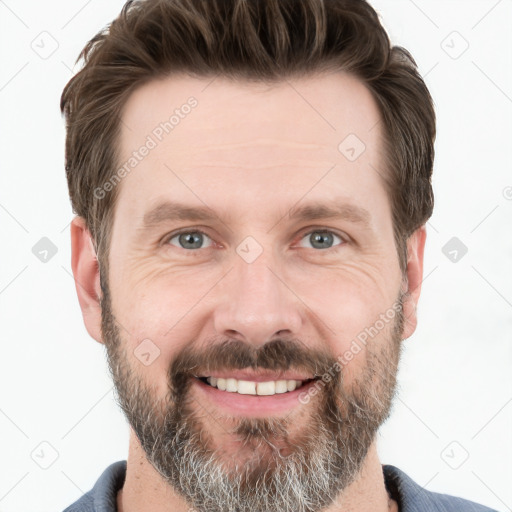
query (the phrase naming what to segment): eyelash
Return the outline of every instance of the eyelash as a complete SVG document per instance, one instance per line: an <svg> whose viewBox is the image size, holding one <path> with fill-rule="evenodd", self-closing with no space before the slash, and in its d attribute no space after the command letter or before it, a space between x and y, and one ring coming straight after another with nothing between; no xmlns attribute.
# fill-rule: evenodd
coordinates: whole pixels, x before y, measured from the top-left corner
<svg viewBox="0 0 512 512"><path fill-rule="evenodd" d="M312 228L308 231L301 234L300 240L301 240L315 232L331 234L340 239L342 243L326 249L316 249L316 252L325 252L337 250L349 240L349 236L340 234L333 230L322 227L315 227L317 228ZM213 239L204 231L198 228L194 229L187 228L173 233L163 239L162 245L170 245L170 240L182 234L191 233L199 233L213 241ZM200 249L194 249L188 250L182 247L173 246L188 252L195 252ZM304 247L307 249L315 249L310 247ZM204 248L208 249L209 247Z"/></svg>

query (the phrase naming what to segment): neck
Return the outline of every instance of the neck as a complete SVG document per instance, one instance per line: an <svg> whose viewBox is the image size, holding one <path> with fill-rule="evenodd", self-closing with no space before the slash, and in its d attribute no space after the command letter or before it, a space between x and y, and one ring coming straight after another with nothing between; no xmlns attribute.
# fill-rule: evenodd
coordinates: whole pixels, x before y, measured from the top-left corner
<svg viewBox="0 0 512 512"><path fill-rule="evenodd" d="M117 497L117 512L190 512L190 505L167 484L148 461L135 435L131 431L126 477L124 485ZM325 512L399 512L396 502L390 499L385 488L382 467L378 458L375 440L369 450L361 470L357 478Z"/></svg>

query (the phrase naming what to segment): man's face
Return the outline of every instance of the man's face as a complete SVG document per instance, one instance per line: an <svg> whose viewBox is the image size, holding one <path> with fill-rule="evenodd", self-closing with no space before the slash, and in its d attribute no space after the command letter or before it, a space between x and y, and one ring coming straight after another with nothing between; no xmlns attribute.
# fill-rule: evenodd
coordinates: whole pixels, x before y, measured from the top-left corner
<svg viewBox="0 0 512 512"><path fill-rule="evenodd" d="M381 127L377 105L362 84L350 76L339 73L267 85L176 77L148 83L132 93L122 115L120 165L145 144L151 148L121 181L115 212L109 258L108 293L102 304L102 331L121 404L148 458L160 474L200 510L308 510L301 502L305 495L313 508L326 505L355 478L379 426L387 416L393 393L401 339L410 335L415 325L403 322L402 305L407 316L408 299L394 244L391 206L382 181ZM178 123L166 134L161 125L193 95L197 106L181 109ZM181 214L177 205L209 211L210 218ZM218 390L205 380L212 376L220 380ZM302 381L300 388L293 390L293 381Z"/></svg>

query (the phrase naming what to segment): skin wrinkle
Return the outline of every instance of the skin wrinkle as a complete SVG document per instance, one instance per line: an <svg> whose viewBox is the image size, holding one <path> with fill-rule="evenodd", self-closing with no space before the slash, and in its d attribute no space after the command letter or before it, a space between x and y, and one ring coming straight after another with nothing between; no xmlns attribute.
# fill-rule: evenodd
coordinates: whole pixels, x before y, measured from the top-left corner
<svg viewBox="0 0 512 512"><path fill-rule="evenodd" d="M218 277L228 270L229 261L223 266L217 262L217 258L212 261L203 263L197 262L195 258L190 258L192 261L179 264L174 257L159 253L152 255L145 250L133 251L133 256L126 258L127 265L130 269L133 290L143 289L153 282L172 282L176 276L192 277L196 274L200 276L203 272L209 272L208 267L213 266L212 270L218 273ZM352 262L344 260L342 266L335 261L329 262L329 258L322 257L322 267L319 272L326 273L331 281L338 279L343 283L349 282L355 287L369 286L373 289L380 290L385 288L384 280L386 276L381 273L382 261L382 245L374 248L372 253L366 252L364 260L356 253ZM338 270L339 276L333 277L331 273L334 268ZM283 277L286 282L290 282L290 278L284 273ZM301 267L307 267L306 263L299 262ZM168 264L169 260L173 261L173 265ZM132 276L141 276L137 280ZM351 248L352 254L356 251ZM279 270L278 274L282 275Z"/></svg>
<svg viewBox="0 0 512 512"><path fill-rule="evenodd" d="M324 101L344 111L335 134L329 126L312 120L317 114L300 106L302 98L288 95L285 83L260 96L242 83L225 84L219 78L201 95L202 81L172 79L147 84L130 95L122 118L135 130L122 132L122 148L133 147L184 94L198 96L198 107L120 183L112 233L108 281L105 273L101 314L101 331L120 404L132 427L126 484L117 504L122 512L148 507L154 510L185 512L191 504L199 512L233 511L242 512L337 512L348 510L383 510L385 491L375 448L375 436L391 406L402 339L413 333L415 321L406 287L402 290L402 276L394 243L390 202L380 178L366 163L378 164L380 128L368 131L378 113L374 101L357 81L333 75L308 81L309 91L320 91ZM298 368L324 374L364 328L369 327L396 303L404 307L306 404L297 405L286 413L260 417L231 414L205 399L193 379L193 374L228 368ZM337 196L370 211L371 232L347 221L331 219L293 223L286 214L293 206L327 202ZM167 222L150 232L139 229L143 215L163 199L210 208L224 221ZM215 246L191 252L160 242L176 231L203 229ZM336 249L321 251L297 245L308 231L331 229L351 237ZM356 162L348 162L337 149L343 134L365 133L366 150ZM237 245L250 234L264 250L250 265L235 252ZM147 338L159 348L159 357L148 366L139 363L133 351ZM330 147L332 151L295 151L307 138L311 147ZM368 115L360 117L357 111L345 106L358 103ZM250 107L258 112L257 118L242 115ZM325 160L337 166L326 175ZM156 489L150 498L144 490L149 484ZM300 167L305 154L312 167ZM205 155L211 156L211 166L204 168ZM231 116L244 123L229 123Z"/></svg>

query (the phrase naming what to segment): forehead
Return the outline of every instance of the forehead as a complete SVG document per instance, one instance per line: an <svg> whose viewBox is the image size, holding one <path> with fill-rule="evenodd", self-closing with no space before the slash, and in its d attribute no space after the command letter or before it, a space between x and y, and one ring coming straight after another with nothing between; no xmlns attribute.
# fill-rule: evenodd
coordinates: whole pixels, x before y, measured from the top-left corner
<svg viewBox="0 0 512 512"><path fill-rule="evenodd" d="M380 119L376 104L369 90L357 78L345 73L337 72L281 81L272 84L257 82L235 81L219 77L197 79L181 75L151 81L135 90L128 99L122 112L122 147L129 150L140 141L139 135L154 133L158 139L158 128L168 120L173 127L162 134L164 138L174 140L177 144L186 138L187 147L176 148L183 152L194 153L196 149L223 151L221 147L205 148L202 137L207 136L208 143L219 145L225 143L242 142L264 133L270 138L277 138L284 143L305 143L304 149L322 149L306 147L308 143L318 144L324 148L335 148L343 136L352 133L370 145L379 134L379 130L373 130ZM192 101L198 104L191 108L186 105Z"/></svg>
<svg viewBox="0 0 512 512"><path fill-rule="evenodd" d="M125 212L140 217L149 204L157 204L166 196L171 198L176 194L197 204L206 197L224 209L230 207L225 197L235 190L237 197L246 207L264 198L296 203L305 192L311 199L327 194L350 196L359 188L359 200L370 202L383 194L381 140L381 126L378 108L369 90L356 78L341 72L280 81L272 84L228 80L220 77L199 79L180 75L152 81L136 89L128 99L122 113L119 167L126 166L118 201L124 203Z"/></svg>

